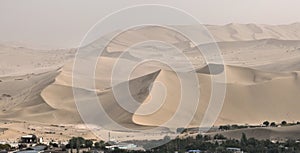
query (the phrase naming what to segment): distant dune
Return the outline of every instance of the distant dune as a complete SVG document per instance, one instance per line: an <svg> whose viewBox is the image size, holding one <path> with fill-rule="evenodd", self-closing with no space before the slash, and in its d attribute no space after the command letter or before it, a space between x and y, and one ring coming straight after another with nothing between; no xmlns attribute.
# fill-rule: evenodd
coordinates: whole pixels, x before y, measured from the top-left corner
<svg viewBox="0 0 300 153"><path fill-rule="evenodd" d="M207 27L212 34L216 39L216 40L220 42L223 41L237 41L254 40L267 39L274 38L272 39L287 40L299 40L300 34L300 23L296 23L288 25L267 25L245 24L240 24L233 23L223 26L217 26L211 25L207 26Z"/></svg>

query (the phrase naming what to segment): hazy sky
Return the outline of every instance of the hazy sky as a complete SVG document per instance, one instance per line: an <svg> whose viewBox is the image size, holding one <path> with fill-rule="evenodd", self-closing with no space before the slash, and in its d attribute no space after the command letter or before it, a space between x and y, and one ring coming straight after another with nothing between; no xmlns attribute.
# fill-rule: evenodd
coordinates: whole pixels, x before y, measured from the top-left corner
<svg viewBox="0 0 300 153"><path fill-rule="evenodd" d="M0 0L0 42L19 42L38 47L57 48L65 48L78 46L80 41L91 26L107 15L122 8L140 4L162 4L182 9L196 17L204 24L225 24L233 22L238 23L278 24L289 24L295 22L300 22L300 0L211 0L150 0L100 0Z"/></svg>

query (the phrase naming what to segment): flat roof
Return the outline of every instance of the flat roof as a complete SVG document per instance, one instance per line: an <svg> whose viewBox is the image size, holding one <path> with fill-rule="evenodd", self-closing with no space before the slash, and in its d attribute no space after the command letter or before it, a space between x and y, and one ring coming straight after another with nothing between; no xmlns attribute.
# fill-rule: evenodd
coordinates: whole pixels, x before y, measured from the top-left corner
<svg viewBox="0 0 300 153"><path fill-rule="evenodd" d="M33 138L37 136L34 135L26 135L24 136L20 137L22 138Z"/></svg>

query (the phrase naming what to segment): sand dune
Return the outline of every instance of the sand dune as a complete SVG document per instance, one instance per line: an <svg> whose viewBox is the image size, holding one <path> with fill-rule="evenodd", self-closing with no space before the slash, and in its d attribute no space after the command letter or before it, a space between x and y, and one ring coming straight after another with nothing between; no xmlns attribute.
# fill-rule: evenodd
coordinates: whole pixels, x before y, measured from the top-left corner
<svg viewBox="0 0 300 153"><path fill-rule="evenodd" d="M207 26L208 29L217 40L223 57L225 66L212 63L206 63L203 57L189 41L175 32L162 28L156 27L138 28L125 32L109 44L96 66L95 80L96 88L84 86L88 78L83 74L78 74L83 84L72 85L72 79L74 50L54 51L38 51L27 48L0 46L0 68L0 92L1 100L0 107L0 119L36 122L51 124L73 123L72 124L82 123L74 101L73 89L79 90L84 93L78 100L80 106L91 101L91 97L95 92L106 112L94 113L100 116L105 113L115 122L128 128L139 129L146 129L159 126L169 120L174 115L180 102L181 88L179 79L176 73L167 66L161 63L146 63L136 68L132 73L129 80L118 84L111 85L112 68L117 61L123 61L131 65L141 59L141 54L149 57L153 56L170 59L181 71L179 73L184 76L190 73L183 64L183 59L177 57L171 52L173 48L159 47L154 48L146 45L135 48L135 52L128 53L121 58L116 58L126 49L138 41L152 39L168 42L182 50L187 57L195 67L200 89L200 96L199 105L194 116L190 119L191 108L186 106L179 112L176 120L172 120L170 126L175 128L183 125L182 121L188 118L193 121L188 126L198 126L201 122L211 96L211 78L226 72L226 82L217 82L226 85L227 90L223 107L215 125L224 124L258 124L265 120L280 121L296 121L300 120L298 111L300 94L299 77L300 41L299 24L295 23L291 25L274 26L264 25L251 25L231 24L223 26ZM125 83L129 83L131 93L137 102L132 106L133 112L128 112L118 104L112 89L123 90ZM92 51L97 49L98 44L102 38L82 48L88 56L92 57ZM200 27L194 26L176 26L192 33ZM118 128L105 121L101 126L109 128ZM209 44L196 44L200 48L209 48ZM120 94L124 101L131 101L126 95ZM88 122L104 119L100 117L93 117ZM209 72L208 64L217 70ZM163 53L157 53L152 50L163 50ZM89 111L97 112L95 107ZM19 63L8 59L17 59ZM187 97L186 101L192 100ZM212 54L210 58L215 58ZM158 106L162 107L156 110ZM87 58L83 60L91 60ZM188 91L192 89L184 89Z"/></svg>
<svg viewBox="0 0 300 153"><path fill-rule="evenodd" d="M288 73L278 73L264 72L248 68L233 66L226 66L225 70L227 74L227 92L223 109L216 124L231 124L235 123L242 124L255 124L260 123L264 120L269 120L280 121L283 119L294 121L298 120L297 106L299 105L297 101L300 91L298 77L298 72ZM160 125L170 119L176 110L179 102L181 93L179 80L174 72L166 70L161 70L155 81L163 83L167 91L165 101L154 101L158 103L163 103L162 107L154 113L150 115L139 115L128 113L120 108L114 101L111 90L101 92L98 94L105 107L112 112L107 112L112 119L121 124L130 124L156 126ZM73 97L71 93L71 88L65 87L57 85L52 85L45 89L42 94L45 101L55 108L74 109L71 102ZM199 83L201 84L201 94L200 105L195 115L191 126L199 125L204 112L207 106L208 101L210 97L210 74L198 72ZM137 112L152 108L148 103L146 98L148 94L138 87L144 86L146 90L150 84L144 84L147 79L150 83L154 81L150 74L140 77L143 82L138 81L135 79L129 82L134 88L134 95L144 95L138 101L142 103ZM162 92L153 87L149 95L163 96L156 93ZM182 118L179 118L177 122L185 118L186 112L180 112ZM155 97L158 99L163 99L163 97ZM56 103L59 101L64 101L64 103ZM143 105L147 105L147 108L143 108ZM152 106L159 105L153 103ZM257 108L258 105L262 107Z"/></svg>
<svg viewBox="0 0 300 153"><path fill-rule="evenodd" d="M217 42L236 41L246 41L267 39L288 40L300 40L300 23L296 23L288 25L267 25L245 24L240 24L232 23L233 24L223 25L225 26L206 25L207 30L210 32ZM160 27L156 26L145 28L140 27L132 29L122 33L114 39L107 48L107 51L112 52L119 51L123 51L127 46L131 46L137 42L140 41L152 39L170 42L171 43L178 47L186 48L190 46L188 39L182 36L177 32ZM182 31L189 33L193 33L197 34L204 29L203 27L196 25L189 26L188 24L183 26L170 26ZM101 39L90 44L91 45L86 46L90 48L97 46L97 42L101 42ZM202 37L201 35L197 37Z"/></svg>
<svg viewBox="0 0 300 153"><path fill-rule="evenodd" d="M7 77L1 78L2 80L1 84L0 84L2 96L1 97L1 118L6 120L10 120L38 122L45 122L45 120L52 122L58 122L63 121L67 123L78 123L81 121L79 117L76 112L76 110L72 109L72 112L68 112L57 110L46 103L40 95L42 91L45 88L55 81L55 77L59 74L58 70L49 70L51 71L39 74L30 74L22 76L12 77ZM76 118L71 120L66 117L64 121L63 116L69 116L69 118Z"/></svg>
<svg viewBox="0 0 300 153"><path fill-rule="evenodd" d="M288 71L298 71L299 69L298 58L299 60L299 49L300 41L296 40L289 40L267 39L263 39L261 40L239 41L233 41L219 42L217 43L220 48L224 61L228 65L233 65L245 67L248 67L265 71L277 72ZM187 50L187 53L192 55L198 52L196 47ZM214 44L205 44L203 45L199 45L199 48L210 48L208 47ZM211 55L212 57L216 57L216 55Z"/></svg>
<svg viewBox="0 0 300 153"><path fill-rule="evenodd" d="M266 39L271 38L283 40L299 40L300 32L300 23L296 23L288 25L268 25L246 24L242 24L233 23L222 26L220 26L208 25L207 27L212 34L216 39L218 41L238 41L253 40Z"/></svg>
<svg viewBox="0 0 300 153"><path fill-rule="evenodd" d="M299 82L297 73L282 73L282 74L257 71L252 69L232 66L226 66L225 70L227 71L227 91L225 100L222 111L216 124L231 124L235 123L242 124L248 123L249 124L254 124L261 123L262 119L268 119L280 122L280 119L284 119L292 121L298 120L298 115L297 110L294 106L300 105L297 101L300 89L298 86ZM167 98L164 105L170 104L166 108L162 107L162 109L148 116L133 116L136 122L152 125L160 123L169 119L167 113L170 117L175 112L176 108L176 100ZM210 85L206 82L210 81L209 75L198 73L199 82L203 90L201 90L201 97L200 101L201 107L200 106L191 125L199 125L199 119L201 119L209 98L210 92ZM174 86L174 81L168 81L171 79L166 79L169 80L164 82L167 87L170 86L171 90ZM172 95L180 95L180 92L170 91L169 96L172 92ZM182 112L183 117L186 112ZM168 74L169 78L172 74ZM161 79L159 75L157 79ZM167 117L165 119L161 116ZM178 97L176 98L178 103ZM258 109L257 106L261 106ZM295 108L290 108L292 106Z"/></svg>

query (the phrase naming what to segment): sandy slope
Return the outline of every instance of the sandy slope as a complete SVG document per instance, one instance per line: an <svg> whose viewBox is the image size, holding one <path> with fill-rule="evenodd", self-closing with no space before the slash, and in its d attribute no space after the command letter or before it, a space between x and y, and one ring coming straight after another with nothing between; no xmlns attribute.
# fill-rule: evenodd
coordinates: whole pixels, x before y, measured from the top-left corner
<svg viewBox="0 0 300 153"><path fill-rule="evenodd" d="M74 49L66 50L59 49L55 50L42 50L32 49L23 47L4 45L6 44L0 44L0 76L15 76L33 73L40 73L49 71L49 69L57 69L63 66L66 61L74 55Z"/></svg>
<svg viewBox="0 0 300 153"><path fill-rule="evenodd" d="M240 24L232 23L224 26L206 25L205 27L211 34L214 38L216 42L225 42L229 41L233 42L238 41L246 41L267 39L288 40L300 40L300 23L296 23L288 25L267 25L245 24ZM184 48L189 47L190 43L187 38L186 38L180 34L181 31L186 32L192 34L199 34L199 30L200 31L204 30L203 26L193 25L186 25L182 26L170 26L180 30L178 32L164 28L155 26L144 29L140 27L134 28L130 30L123 32L114 39L107 48L108 52L117 51L123 51L126 47L136 43L136 42L155 38L156 40L167 41L171 43L177 47ZM96 43L91 43L89 46L90 48L100 45ZM197 37L205 38L204 36L198 35ZM101 38L99 40L95 42L101 42Z"/></svg>
<svg viewBox="0 0 300 153"><path fill-rule="evenodd" d="M218 120L217 120L216 124L230 124L234 123L243 124L247 123L250 124L262 123L263 119L272 120L279 122L283 119L294 121L299 120L299 115L297 112L299 94L300 90L299 85L298 73L284 73L280 74L263 72L247 68L227 66L226 68L227 74L227 92L223 109ZM158 125L169 118L176 110L176 101L178 101L178 97L172 95L181 95L180 92L174 92L174 80L164 78L162 73L161 76L158 76L158 80L164 80L163 82L171 91L168 90L168 94L175 99L170 99L166 98L164 105L160 110L148 116L134 116L134 120L139 123L142 124ZM210 85L206 82L209 82L209 75L198 73L199 81L203 90L202 90L200 102L201 106L198 110L195 116L196 120L191 125L195 125L199 124L199 119L201 119L203 112L203 106L205 107L210 94ZM186 112L182 112L183 119ZM173 74L169 74L167 76L169 77Z"/></svg>
<svg viewBox="0 0 300 153"><path fill-rule="evenodd" d="M224 106L217 124L226 124L237 123L242 124L246 123L251 124L260 123L264 120L269 120L280 121L283 119L294 121L298 120L297 106L299 105L297 101L299 97L300 88L299 87L298 72L288 73L275 73L259 71L248 68L232 66L226 66L227 80L227 92ZM167 70L161 70L155 80L156 81L164 84L167 91L166 97L162 107L156 112L154 114L143 116L128 114L123 110L121 111L117 104L112 96L111 90L100 92L99 97L106 108L112 112L107 112L117 123L132 124L132 118L135 123L145 125L159 125L171 118L177 107L180 97L180 85L175 73ZM62 108L68 110L76 109L73 105L72 98L71 87L54 84L45 89L42 95L43 97L49 105L55 108ZM199 81L201 85L201 97L200 106L195 118L193 125L197 125L202 116L210 96L210 75L200 71L198 73ZM140 87L145 85L147 89L150 84L145 84L145 81L141 82L135 79L129 82L133 84L132 93L143 94L143 98L138 101L143 102L146 96L147 98L148 93L143 91ZM151 74L140 77L144 80L154 81ZM152 95L163 96L165 95L157 95L156 88L153 88L150 93ZM186 112L182 112L182 120L184 117ZM142 107L138 109L146 109ZM236 115L238 114L246 114L244 115ZM156 101L159 103L162 101ZM152 105L158 105L153 103Z"/></svg>
<svg viewBox="0 0 300 153"><path fill-rule="evenodd" d="M261 40L237 41L230 42L230 41L223 42L219 42L218 45L221 49L224 60L227 65L235 65L244 67L248 67L262 70L267 71L271 71L275 72L280 71L292 71L299 70L299 65L298 63L300 47L300 40L289 40L267 39L263 39ZM193 48L188 52L197 52L197 48ZM212 44L206 44L204 45L200 45L200 48L209 46Z"/></svg>
<svg viewBox="0 0 300 153"><path fill-rule="evenodd" d="M234 123L245 124L257 124L265 120L280 121L284 120L291 121L296 121L300 120L297 109L300 105L297 101L300 97L299 75L300 43L299 24L286 25L280 26L231 24L223 26L206 26L217 40L225 63L225 69L216 65L212 66L218 67L218 71L212 74L208 70L201 54L183 37L171 31L157 27L139 28L124 33L112 41L102 57L100 57L97 65L95 77L96 89L88 88L79 85L72 88L72 74L73 60L66 60L73 56L72 51L47 51L39 52L25 48L1 46L0 59L1 74L0 81L1 111L0 115L1 119L20 120L25 120L29 122L54 123L58 124L65 123L82 123L76 108L72 89L76 88L86 93L78 100L82 104L91 100L91 95L96 92L109 117L117 123L129 128L145 128L153 126L158 126L170 119L176 110L179 103L181 93L179 80L175 73L166 66L160 63L147 63L136 68L131 75L130 88L132 95L140 103L132 109L137 111L133 113L128 112L118 105L112 91L110 82L111 70L116 61L124 61L128 63L134 63L142 54L150 57L154 55L163 58L168 58L180 68L183 74L187 72L181 58L175 58L174 54L169 54L172 48L152 48L148 46L137 46L134 53L128 54L120 59L116 58L129 46L141 40L154 39L169 42L180 49L184 50L185 55L190 59L197 70L196 74L200 84L200 104L190 126L196 126L200 124L211 94L211 76L216 75L225 70L227 78L226 86L227 90L224 106L216 124L230 124ZM186 119L190 109L187 105L185 111L179 112L178 119L173 121L172 127L181 126L180 122ZM81 49L88 51L96 49L101 39ZM139 112L154 110L159 105L163 106L152 114L142 115ZM185 30L197 30L197 26L180 26ZM80 78L83 83L88 80L85 75L81 73ZM152 52L157 49L164 50L165 54ZM124 86L124 82L115 86L121 90ZM164 85L165 90L161 90L156 83ZM212 44L197 44L204 47ZM108 123L104 124L108 127L113 126ZM19 60L17 62L8 59Z"/></svg>
<svg viewBox="0 0 300 153"><path fill-rule="evenodd" d="M232 23L224 26L215 26L211 25L207 26L207 27L212 34L216 39L218 41L238 41L253 40L266 39L271 38L283 40L299 40L300 32L300 23L296 23L288 25L273 25L275 26L267 25L246 24L242 24Z"/></svg>

